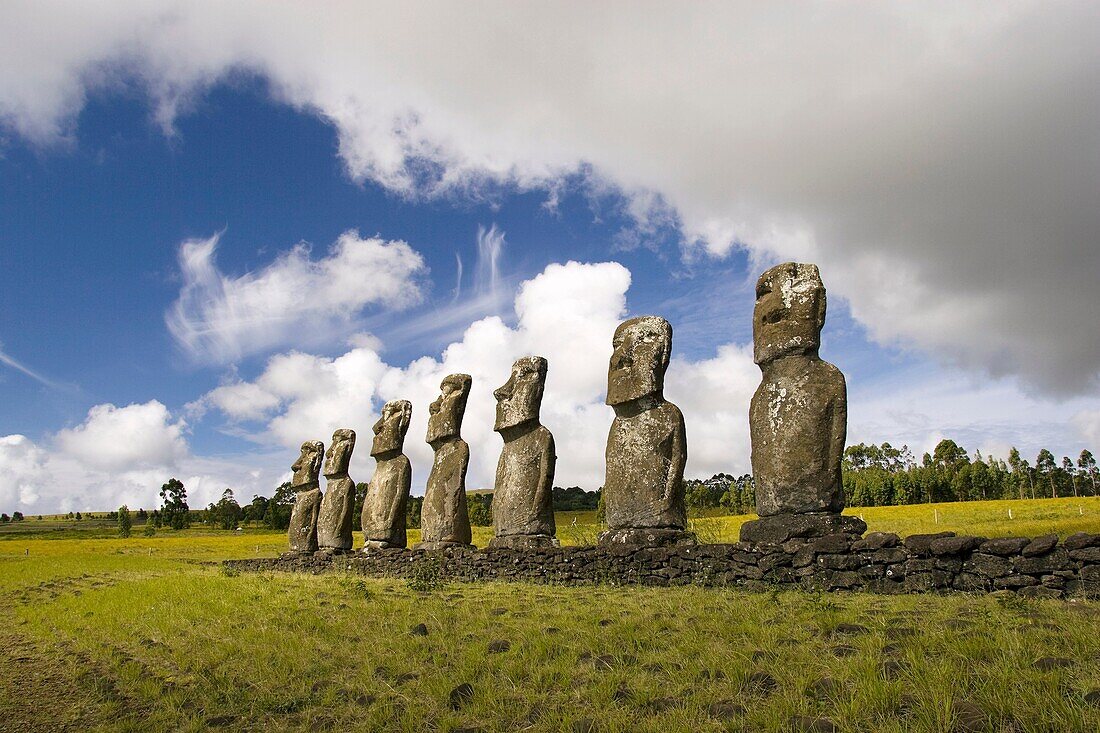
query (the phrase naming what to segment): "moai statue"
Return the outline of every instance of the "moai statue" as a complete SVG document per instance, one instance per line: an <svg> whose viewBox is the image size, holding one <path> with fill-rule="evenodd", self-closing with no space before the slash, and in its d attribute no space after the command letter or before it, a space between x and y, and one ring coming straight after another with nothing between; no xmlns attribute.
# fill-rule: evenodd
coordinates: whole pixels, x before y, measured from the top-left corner
<svg viewBox="0 0 1100 733"><path fill-rule="evenodd" d="M613 406L615 414L606 445L606 474L603 493L608 530L600 535L599 544L660 545L693 543L693 538L685 532L686 522L683 477L687 454L686 433L683 416L678 407L663 398L663 383L671 352L673 328L665 319L654 316L643 316L624 321L615 331L613 342L614 351L609 363L607 404Z"/></svg>
<svg viewBox="0 0 1100 733"><path fill-rule="evenodd" d="M363 506L361 520L365 542L364 549L406 548L406 512L411 483L411 464L402 451L411 416L412 407L410 401L398 400L385 403L380 417L373 427L374 437L371 454L376 459L376 470L369 484Z"/></svg>
<svg viewBox="0 0 1100 733"><path fill-rule="evenodd" d="M461 425L472 381L469 374L452 374L444 378L441 384L441 395L430 405L426 440L434 451L433 464L427 481L421 515L421 541L414 549L434 550L454 546L471 547L471 531L467 507L465 480L469 462L469 446L460 436Z"/></svg>
<svg viewBox="0 0 1100 733"><path fill-rule="evenodd" d="M326 493L321 503L317 534L319 551L333 553L346 552L352 550L353 540L352 522L355 493L355 484L348 474L350 462L356 439L355 431L348 429L339 429L334 432L329 449L325 455L324 472L326 479Z"/></svg>
<svg viewBox="0 0 1100 733"><path fill-rule="evenodd" d="M319 474L324 454L323 442L317 441L307 441L301 445L299 457L292 466L293 475L291 481L291 487L296 493L288 530L290 554L311 554L318 549L317 536L317 525L322 496L319 486Z"/></svg>
<svg viewBox="0 0 1100 733"><path fill-rule="evenodd" d="M762 370L762 381L750 403L751 458L759 519L742 525L742 541L783 542L792 538L807 538L839 533L860 534L867 528L859 518L840 516L844 501L841 479L841 460L845 444L847 407L845 378L835 366L819 358L820 335L826 316L826 294L817 265L794 263L781 264L765 271L758 281L753 322L754 360Z"/></svg>
<svg viewBox="0 0 1100 733"><path fill-rule="evenodd" d="M539 415L547 371L546 358L534 356L521 358L514 363L508 382L494 392L497 403L495 430L501 434L504 444L497 466L493 499L494 535L489 547L532 548L556 546L552 491L556 459L554 439L549 430L540 424Z"/></svg>

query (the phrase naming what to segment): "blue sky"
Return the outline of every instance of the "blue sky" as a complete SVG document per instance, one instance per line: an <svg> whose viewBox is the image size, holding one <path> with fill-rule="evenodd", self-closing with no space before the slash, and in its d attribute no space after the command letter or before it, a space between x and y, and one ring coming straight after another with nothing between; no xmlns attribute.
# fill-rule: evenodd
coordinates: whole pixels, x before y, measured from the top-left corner
<svg viewBox="0 0 1100 733"><path fill-rule="evenodd" d="M541 350L552 357L546 422L560 437L559 483L599 486L603 436L612 416L599 395L615 321L630 314L657 313L672 321L677 336L668 394L684 408L689 427L689 475L748 471L747 401L759 378L751 359L752 284L762 268L788 258L818 261L831 299L822 355L845 371L850 393L850 441L908 443L919 454L945 435L992 454L1049 447L1059 456L1100 447L1095 328L1097 295L1077 279L1096 254L1095 157L1064 166L1071 142L1097 149L1097 105L1070 102L1084 77L1100 64L1073 28L1095 16L1047 18L1035 32L1069 45L1066 64L1029 60L1012 22L993 29L963 20L950 33L986 38L990 52L923 65L917 61L943 42L942 17L880 18L836 12L837 39L817 49L817 88L805 88L797 69L770 68L765 86L752 62L726 59L716 38L713 60L693 57L691 29L628 28L601 42L583 33L524 68L509 44L453 55L450 36L440 35L440 60L374 56L376 46L394 47L408 28L383 26L365 51L334 22L305 17L290 50L267 20L129 8L113 20L141 39L136 51L119 40L122 30L60 20L40 8L12 6L0 43L24 55L0 77L0 396L0 509L39 512L153 504L160 482L178 474L203 504L231 485L242 497L271 492L296 456L295 444L350 426L366 437L384 399L413 398L414 422L408 440L417 494L427 472L422 420L442 374L461 369L476 375L466 435L475 448L472 484L488 482L500 440L491 430L491 394L515 357ZM902 52L874 47L858 53L892 58L880 78L866 78L840 42L869 24L896 38ZM595 60L607 44L631 58L650 33L667 34L665 67L609 69ZM1027 112L1003 126L990 115L1048 87L1054 77L1065 90L1048 117ZM250 53L194 33L211 22L234 24ZM795 123L776 109L799 96L815 100L815 120ZM1005 165L1027 171L1034 185L1063 194L1047 201L1005 176ZM1051 170L993 147L1047 149ZM765 12L748 44L766 44L765 28L786 22ZM898 99L881 81L908 78L914 98ZM730 63L744 65L728 89L711 90L699 78L727 81ZM943 113L915 124L907 110L918 101ZM993 91L967 109L955 109L979 82ZM373 466L361 446L352 475L367 481ZM444 34L445 19L420 19L426 35ZM198 341L180 337L179 324L206 329ZM566 52L593 43L593 57L581 62ZM860 88L872 104L845 101L851 88ZM47 43L2 37L16 28ZM349 282L332 284L331 272L350 272ZM1051 134L1059 112L1071 121ZM1020 10L1019 28L1035 18Z"/></svg>

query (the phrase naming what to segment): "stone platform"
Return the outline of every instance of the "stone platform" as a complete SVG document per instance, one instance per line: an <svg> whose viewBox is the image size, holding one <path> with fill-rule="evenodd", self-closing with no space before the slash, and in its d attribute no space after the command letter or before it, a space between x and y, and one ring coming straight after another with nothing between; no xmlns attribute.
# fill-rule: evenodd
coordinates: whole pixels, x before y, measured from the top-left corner
<svg viewBox="0 0 1100 733"><path fill-rule="evenodd" d="M525 549L449 549L431 552L402 549L382 549L336 556L318 555L225 561L225 565L241 571L351 572L373 577L410 577L422 563L432 563L442 580L464 582L492 580L571 585L601 584L662 586L685 585L740 587L749 590L800 588L810 590L850 590L889 594L944 591L1015 593L1025 597L1100 597L1100 534L1077 533L1060 543L1056 537L985 539L946 532L932 535L912 535L902 540L895 534L871 533L859 539L844 533L783 541L643 548L628 546L590 546Z"/></svg>

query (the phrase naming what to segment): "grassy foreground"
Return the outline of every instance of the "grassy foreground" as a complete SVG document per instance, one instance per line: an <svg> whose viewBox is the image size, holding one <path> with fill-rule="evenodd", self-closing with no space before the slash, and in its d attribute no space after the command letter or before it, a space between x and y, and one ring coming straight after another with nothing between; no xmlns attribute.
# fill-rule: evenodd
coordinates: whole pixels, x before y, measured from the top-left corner
<svg viewBox="0 0 1100 733"><path fill-rule="evenodd" d="M43 539L25 535L0 545L0 730L258 730L415 731L746 731L825 730L824 717L842 731L1100 731L1100 664L1100 604L952 596L879 597L867 594L748 593L694 588L556 587L500 584L452 585L417 593L403 583L343 576L225 575L216 561L228 557L270 556L284 548L286 538L272 533L194 531L128 539ZM1015 519L1043 529L992 531L949 522L975 511L974 524L988 523L998 509L942 504L937 528L985 534L1100 531L1095 502L1081 511L1049 501L1011 502ZM895 517L883 510L862 510L871 528L924 527L924 515ZM595 529L560 516L563 540ZM726 531L739 518L708 518ZM472 694L452 693L466 682ZM423 623L427 635L409 633Z"/></svg>

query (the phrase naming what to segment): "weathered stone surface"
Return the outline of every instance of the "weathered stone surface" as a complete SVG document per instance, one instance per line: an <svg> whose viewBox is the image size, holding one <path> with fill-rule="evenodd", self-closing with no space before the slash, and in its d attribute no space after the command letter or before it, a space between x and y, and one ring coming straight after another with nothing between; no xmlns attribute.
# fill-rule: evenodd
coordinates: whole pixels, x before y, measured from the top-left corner
<svg viewBox="0 0 1100 733"><path fill-rule="evenodd" d="M982 708L971 702L963 700L957 700L952 707L952 721L949 733L982 733L987 730L989 717Z"/></svg>
<svg viewBox="0 0 1100 733"><path fill-rule="evenodd" d="M496 470L493 501L494 535L489 547L528 547L551 546L555 543L555 525L552 492L556 461L556 454L553 436L538 420L547 371L547 360L541 357L523 357L513 364L511 376L505 384L494 392L497 402L495 430L501 434L504 444Z"/></svg>
<svg viewBox="0 0 1100 733"><path fill-rule="evenodd" d="M1024 547L1030 542L1030 538L1014 537L1007 538L996 538L988 540L979 547L980 552L1005 557L1019 554Z"/></svg>
<svg viewBox="0 0 1100 733"><path fill-rule="evenodd" d="M917 555L929 555L931 551L931 545L934 541L955 536L955 532L942 532L933 534L918 534L910 535L903 540L904 546L913 553Z"/></svg>
<svg viewBox="0 0 1100 733"><path fill-rule="evenodd" d="M1100 547L1087 547L1082 549L1073 550L1069 554L1072 559L1091 564L1100 564Z"/></svg>
<svg viewBox="0 0 1100 733"><path fill-rule="evenodd" d="M292 510L288 532L290 551L294 553L311 553L317 550L317 525L322 496L319 486L319 474L324 454L324 445L319 441L308 441L302 444L299 457L292 466L293 475L290 486L297 492Z"/></svg>
<svg viewBox="0 0 1100 733"><path fill-rule="evenodd" d="M958 590L966 592L984 592L988 591L992 584L988 578L967 572L963 572L958 575L953 582L953 587Z"/></svg>
<svg viewBox="0 0 1100 733"><path fill-rule="evenodd" d="M939 556L949 556L969 553L983 543L985 538L970 536L956 536L937 539L932 541L929 545L929 550L932 555Z"/></svg>
<svg viewBox="0 0 1100 733"><path fill-rule="evenodd" d="M607 404L613 406L616 415L609 433L606 449L606 475L603 494L609 531L600 536L600 544L639 543L650 535L666 535L651 530L685 531L686 523L683 477L687 454L686 431L682 414L677 406L663 399L663 383L672 348L672 328L664 318L644 316L624 321L615 331L612 356L609 365Z"/></svg>
<svg viewBox="0 0 1100 733"><path fill-rule="evenodd" d="M1057 544L1058 538L1056 534L1049 534L1032 539L1020 552L1026 557L1037 557L1052 551Z"/></svg>
<svg viewBox="0 0 1100 733"><path fill-rule="evenodd" d="M994 587L1000 589L1016 589L1036 585L1040 582L1035 578L1028 575L1020 575L1016 574L994 579Z"/></svg>
<svg viewBox="0 0 1100 733"><path fill-rule="evenodd" d="M621 528L608 530L602 533L599 538L599 544L612 547L656 547L690 545L696 544L694 538L682 530L661 528Z"/></svg>
<svg viewBox="0 0 1100 733"><path fill-rule="evenodd" d="M866 531L866 524L857 517L828 513L830 514L779 514L744 523L740 532L741 542L768 543L781 543L794 538L814 538L837 534L860 535Z"/></svg>
<svg viewBox="0 0 1100 733"><path fill-rule="evenodd" d="M291 515L289 529L289 536L290 552L295 553L313 553L318 549L317 538L317 526L322 498L322 493L319 488L314 488L297 492Z"/></svg>
<svg viewBox="0 0 1100 733"><path fill-rule="evenodd" d="M1083 532L1079 532L1071 535L1064 540L1063 547L1068 550L1073 551L1087 548L1100 547L1100 534L1092 534Z"/></svg>
<svg viewBox="0 0 1100 733"><path fill-rule="evenodd" d="M411 418L412 404L404 399L385 403L380 417L373 427L374 437L371 454L376 459L376 471L369 483L361 515L361 524L364 534L364 550L395 547L407 546L406 525L407 502L411 486L411 463L403 453L403 445Z"/></svg>
<svg viewBox="0 0 1100 733"><path fill-rule="evenodd" d="M851 549L856 552L865 551L874 551L897 547L900 543L901 539L896 533L873 532L867 534L861 539L854 542Z"/></svg>
<svg viewBox="0 0 1100 733"><path fill-rule="evenodd" d="M845 507L841 481L841 460L846 434L846 387L844 377L836 367L818 358L820 335L826 315L826 294L816 264L783 263L764 272L757 283L753 327L755 360L764 376L750 404L750 428L757 511L761 517L785 513L839 512Z"/></svg>
<svg viewBox="0 0 1100 733"><path fill-rule="evenodd" d="M1013 568L1012 563L1009 559L997 555L981 553L974 553L963 565L963 570L970 573L975 573L987 578L1003 577L1011 574Z"/></svg>
<svg viewBox="0 0 1100 733"><path fill-rule="evenodd" d="M430 405L426 440L434 450L433 464L427 482L421 516L421 541L414 549L435 550L455 546L470 546L471 532L467 506L465 480L469 462L469 446L461 437L461 424L473 378L465 374L452 374L444 378L441 384L441 395Z"/></svg>
<svg viewBox="0 0 1100 733"><path fill-rule="evenodd" d="M449 704L452 709L457 710L461 708L465 705L473 698L474 692L473 686L469 683L462 683L451 690L449 697Z"/></svg>
<svg viewBox="0 0 1100 733"><path fill-rule="evenodd" d="M1027 574L1038 574L1049 573L1060 569L1065 566L1068 560L1068 554L1063 548L1058 548L1039 556L1024 556L1016 558L1013 563L1016 572Z"/></svg>
<svg viewBox="0 0 1100 733"><path fill-rule="evenodd" d="M356 439L355 431L348 429L338 429L333 434L332 441L325 455L324 472L326 479L326 491L322 500L317 525L318 548L322 551L350 551L353 544L353 517L355 484L348 474L350 462Z"/></svg>

